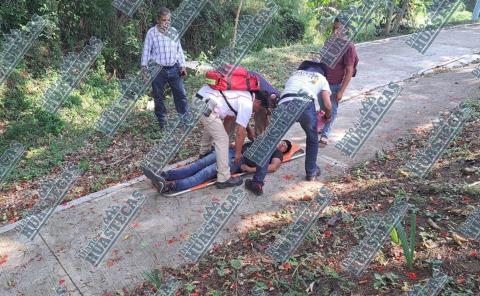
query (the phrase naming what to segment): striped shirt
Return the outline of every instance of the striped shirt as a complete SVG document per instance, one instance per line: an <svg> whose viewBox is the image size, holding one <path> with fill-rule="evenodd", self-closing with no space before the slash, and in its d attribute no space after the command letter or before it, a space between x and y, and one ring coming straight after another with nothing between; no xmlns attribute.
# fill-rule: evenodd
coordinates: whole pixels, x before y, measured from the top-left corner
<svg viewBox="0 0 480 296"><path fill-rule="evenodd" d="M157 26L154 26L147 32L145 40L141 62L141 66L147 66L149 60L153 60L158 64L162 66L173 66L178 62L181 67L185 67L185 59L183 51L180 40L176 42L171 39L158 31Z"/></svg>

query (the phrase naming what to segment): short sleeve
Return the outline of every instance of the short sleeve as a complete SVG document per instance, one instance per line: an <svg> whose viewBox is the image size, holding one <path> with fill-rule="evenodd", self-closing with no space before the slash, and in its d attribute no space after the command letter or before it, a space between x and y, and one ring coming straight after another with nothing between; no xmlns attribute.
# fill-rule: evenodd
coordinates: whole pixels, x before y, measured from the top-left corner
<svg viewBox="0 0 480 296"><path fill-rule="evenodd" d="M252 99L243 98L242 96L242 98L238 98L238 109L236 119L236 123L240 125L245 128L248 126L251 117L253 112L253 104L250 100Z"/></svg>
<svg viewBox="0 0 480 296"><path fill-rule="evenodd" d="M276 149L273 154L270 161L271 163L273 159L276 158L283 162L283 154L280 150Z"/></svg>
<svg viewBox="0 0 480 296"><path fill-rule="evenodd" d="M343 61L345 65L355 65L357 53L356 54L356 50L353 44L350 44L348 48L343 57L344 59Z"/></svg>
<svg viewBox="0 0 480 296"><path fill-rule="evenodd" d="M324 76L323 75L320 79L319 91L317 92L320 93L322 91L327 91L331 94L332 93L328 82Z"/></svg>

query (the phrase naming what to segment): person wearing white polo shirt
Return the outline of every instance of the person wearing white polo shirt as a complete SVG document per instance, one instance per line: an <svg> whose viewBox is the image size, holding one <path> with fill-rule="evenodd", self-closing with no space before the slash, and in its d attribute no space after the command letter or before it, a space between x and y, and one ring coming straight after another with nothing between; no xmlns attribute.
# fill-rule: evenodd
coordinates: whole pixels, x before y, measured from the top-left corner
<svg viewBox="0 0 480 296"><path fill-rule="evenodd" d="M316 162L317 158L319 143L318 144L317 121L316 113L320 108L317 97L324 102L325 119L330 120L332 108L330 101L331 90L328 83L324 76L324 71L320 64L312 61L304 61L294 73L289 78L285 85L285 88L278 101L279 106L283 104L288 105L299 99L299 92L306 92L314 99L310 102L297 120L300 124L306 135L306 147L305 168L307 181L315 181L321 173L321 171ZM245 180L245 188L257 195L262 195L263 191L264 181L267 174L268 162L265 166L261 167L257 165L255 176L251 179Z"/></svg>
<svg viewBox="0 0 480 296"><path fill-rule="evenodd" d="M213 145L216 153L217 171L217 188L222 188L238 186L243 183L241 178L231 176L229 164L229 137L222 121L228 116L235 117L236 129L235 154L235 163L239 164L242 157L242 148L247 134L246 129L250 120L252 113L258 111L262 106L262 101L255 99L255 94L247 91L236 91L232 90L222 91L215 90L206 84L197 92L196 97L203 100L212 107L210 115L201 117L201 121L204 127L200 150L200 157L207 154L211 151Z"/></svg>

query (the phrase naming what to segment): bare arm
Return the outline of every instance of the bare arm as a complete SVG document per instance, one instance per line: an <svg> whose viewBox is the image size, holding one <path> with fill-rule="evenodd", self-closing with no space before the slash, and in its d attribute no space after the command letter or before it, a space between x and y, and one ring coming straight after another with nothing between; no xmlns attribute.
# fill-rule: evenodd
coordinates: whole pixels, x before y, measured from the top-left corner
<svg viewBox="0 0 480 296"><path fill-rule="evenodd" d="M238 164L239 164L241 159L242 153L242 148L244 144L246 135L247 134L246 129L246 128L238 124L237 123L236 132L235 151L235 163Z"/></svg>
<svg viewBox="0 0 480 296"><path fill-rule="evenodd" d="M339 101L342 99L343 95L347 88L353 76L354 70L354 65L347 65L346 67L346 71L345 76L340 89L337 93L336 96L337 101Z"/></svg>
<svg viewBox="0 0 480 296"><path fill-rule="evenodd" d="M273 158L271 162L268 167L268 173L273 173L278 170L278 169L281 165L282 161L281 160L277 158Z"/></svg>
<svg viewBox="0 0 480 296"><path fill-rule="evenodd" d="M256 137L255 134L254 130L249 126L251 125L247 126L246 130L248 139L251 141L254 141Z"/></svg>
<svg viewBox="0 0 480 296"><path fill-rule="evenodd" d="M233 134L235 127L235 117L233 116L228 116L223 119L223 126L227 132L227 133L229 137Z"/></svg>
<svg viewBox="0 0 480 296"><path fill-rule="evenodd" d="M325 116L327 119L331 117L332 109L332 107L330 97L330 92L325 90L321 92L323 103L326 109L325 112Z"/></svg>

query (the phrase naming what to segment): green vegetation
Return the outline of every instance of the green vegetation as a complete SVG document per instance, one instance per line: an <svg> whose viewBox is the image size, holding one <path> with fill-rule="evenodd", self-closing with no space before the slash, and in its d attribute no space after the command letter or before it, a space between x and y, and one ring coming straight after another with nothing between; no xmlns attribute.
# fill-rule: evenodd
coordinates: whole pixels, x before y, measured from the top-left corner
<svg viewBox="0 0 480 296"><path fill-rule="evenodd" d="M145 0L132 19L113 9L110 0L87 1L31 0L12 1L3 1L0 5L0 30L5 33L25 25L34 13L41 14L51 21L34 45L6 82L0 88L0 151L4 151L12 141L18 141L28 149L27 154L12 172L8 181L29 181L60 169L66 161L78 160L83 168L94 169L96 158L109 148L107 139L90 137L93 126L103 110L120 94L118 79L138 70L141 49L145 32L152 24L155 13L162 4L174 10L180 1L167 1ZM263 35L243 62L246 67L264 73L277 88L282 88L284 81L300 61L311 57L310 52L318 49L330 29L332 13L328 19L327 7L336 13L357 1L304 0L298 1L278 0L281 9ZM212 60L230 41L234 33L235 20L240 0L210 0L181 40L189 59L207 62ZM70 95L57 114L53 115L40 109L39 102L41 96L59 75L58 70L63 55L70 51L79 52L92 35L104 41L105 47L98 59L79 85ZM150 97L148 93L140 100L114 140L132 137L146 147L150 147L160 137L153 114L145 108ZM358 36L357 41L373 39L387 35L411 32L417 20L421 23L425 8L423 1L402 0L395 3L399 7L408 4L408 13L398 21L397 31L384 33L386 7L375 12L369 26ZM190 96L203 84L203 74L190 71L185 85ZM252 15L262 6L260 1L244 0L240 16L245 17ZM458 22L469 18L473 7L470 2L454 15L452 20ZM110 184L99 177L90 190L100 189ZM119 172L105 174L110 182L121 176ZM91 154L79 151L88 140ZM190 156L193 152L189 150L180 150L181 158ZM168 109L173 110L173 103L168 99ZM105 168L95 170L102 174L106 173Z"/></svg>
<svg viewBox="0 0 480 296"><path fill-rule="evenodd" d="M399 244L401 245L403 250L403 254L406 260L407 265L411 270L413 267L414 256L415 250L415 246L416 224L416 214L414 210L413 210L410 216L410 224L409 239L407 240L406 232L404 227L402 223L397 224L390 234L393 242L398 245Z"/></svg>

